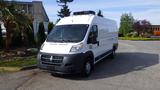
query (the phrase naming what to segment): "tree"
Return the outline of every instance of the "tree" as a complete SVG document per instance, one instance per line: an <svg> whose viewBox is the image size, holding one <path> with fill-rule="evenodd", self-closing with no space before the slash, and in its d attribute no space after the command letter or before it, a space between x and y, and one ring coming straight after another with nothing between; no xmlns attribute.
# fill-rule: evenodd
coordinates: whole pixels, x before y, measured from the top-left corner
<svg viewBox="0 0 160 90"><path fill-rule="evenodd" d="M29 33L33 32L33 28L31 27L32 23L32 21L31 16L22 12L18 12L20 13L16 13L15 17L16 17L17 24L19 25L19 30L17 29L20 33L23 46L29 46L30 40L29 41L30 36Z"/></svg>
<svg viewBox="0 0 160 90"><path fill-rule="evenodd" d="M138 33L138 35L141 35L142 37L144 33L150 33L151 35L152 31L149 31L151 30L147 28L150 27L151 23L149 21L145 20L136 20L133 25L133 27L134 31Z"/></svg>
<svg viewBox="0 0 160 90"><path fill-rule="evenodd" d="M50 33L54 26L53 22L49 22L48 27L48 35Z"/></svg>
<svg viewBox="0 0 160 90"><path fill-rule="evenodd" d="M3 37L2 39L2 34L1 23L0 26L0 47L1 49L3 45L2 41Z"/></svg>
<svg viewBox="0 0 160 90"><path fill-rule="evenodd" d="M5 42L6 40L5 47L6 45L6 50L10 50L9 49L11 45L14 41L13 40L12 42L13 38L17 38L24 39L23 38L23 36L22 37L22 38L20 38L22 34L23 35L24 35L27 33L23 32L26 29L24 28L28 28L29 24L28 26L29 22L28 24L29 19L28 18L22 11L16 3L17 2L5 0L0 0L0 10L2 13L3 14L2 17L4 25L6 28L6 37ZM14 37L14 36L16 33L17 37ZM18 33L20 34L17 34ZM15 40L17 39L14 39Z"/></svg>
<svg viewBox="0 0 160 90"><path fill-rule="evenodd" d="M142 28L141 30L141 25L139 20L136 20L133 25L133 27L134 31L138 33L138 37L140 35Z"/></svg>
<svg viewBox="0 0 160 90"><path fill-rule="evenodd" d="M143 32L151 33L152 32L148 30L148 26L149 28L151 24L150 22L146 20L142 20L141 23L142 28L142 32Z"/></svg>
<svg viewBox="0 0 160 90"><path fill-rule="evenodd" d="M58 16L61 18L68 16L70 16L71 11L69 9L67 3L73 2L73 0L57 0L58 5L62 7L60 10L59 12L58 10Z"/></svg>
<svg viewBox="0 0 160 90"><path fill-rule="evenodd" d="M37 46L36 45L35 39L34 36L33 24L31 22L30 24L31 28L27 28L26 32L27 38L28 44L27 42L28 46L33 47Z"/></svg>
<svg viewBox="0 0 160 90"><path fill-rule="evenodd" d="M124 13L126 14L122 14L120 22L119 35L121 36L125 36L129 33L133 31L133 27L134 19L132 15L133 14L128 14Z"/></svg>
<svg viewBox="0 0 160 90"><path fill-rule="evenodd" d="M39 29L37 35L37 46L40 47L42 43L43 45L43 41L44 42L46 38L44 26L43 22L40 22L39 25Z"/></svg>
<svg viewBox="0 0 160 90"><path fill-rule="evenodd" d="M101 10L99 10L97 14L97 16L104 17Z"/></svg>
<svg viewBox="0 0 160 90"><path fill-rule="evenodd" d="M15 19L12 13L15 11L12 9L11 10L9 9L10 7L14 8L14 6L12 5L8 5L10 4L6 5L8 4L3 0L1 0L0 3L0 10L2 13L2 20L4 23L5 28L6 26L6 42L5 46L6 44L6 49L9 49L11 42L11 33L13 28L16 24Z"/></svg>

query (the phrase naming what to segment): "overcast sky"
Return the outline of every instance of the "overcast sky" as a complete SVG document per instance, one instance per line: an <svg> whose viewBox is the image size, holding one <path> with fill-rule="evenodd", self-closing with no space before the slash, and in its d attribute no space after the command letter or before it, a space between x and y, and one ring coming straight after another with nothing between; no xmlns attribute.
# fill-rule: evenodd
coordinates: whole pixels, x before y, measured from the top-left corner
<svg viewBox="0 0 160 90"><path fill-rule="evenodd" d="M148 20L153 24L159 24L160 26L160 0L74 0L73 2L68 4L70 9L73 13L74 11L89 10L93 10L97 12L99 11L97 10L102 10L103 14L106 18L110 18L116 20L118 23L119 24L120 17L122 14L123 13L132 13L135 19L141 20L144 19ZM43 1L43 4L50 19L50 21L56 22L54 21L56 21L58 17L57 16L57 11L61 8L57 5L56 0L35 0L38 1ZM23 1L33 1L31 0L20 0Z"/></svg>

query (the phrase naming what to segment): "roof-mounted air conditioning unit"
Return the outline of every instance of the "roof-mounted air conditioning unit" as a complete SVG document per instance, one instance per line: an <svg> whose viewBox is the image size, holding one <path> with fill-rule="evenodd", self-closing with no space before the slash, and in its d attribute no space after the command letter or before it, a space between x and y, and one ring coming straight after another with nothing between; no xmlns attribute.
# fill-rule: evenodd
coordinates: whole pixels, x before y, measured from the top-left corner
<svg viewBox="0 0 160 90"><path fill-rule="evenodd" d="M73 12L73 15L86 15L90 14L95 15L95 12L93 11L80 11L76 12Z"/></svg>

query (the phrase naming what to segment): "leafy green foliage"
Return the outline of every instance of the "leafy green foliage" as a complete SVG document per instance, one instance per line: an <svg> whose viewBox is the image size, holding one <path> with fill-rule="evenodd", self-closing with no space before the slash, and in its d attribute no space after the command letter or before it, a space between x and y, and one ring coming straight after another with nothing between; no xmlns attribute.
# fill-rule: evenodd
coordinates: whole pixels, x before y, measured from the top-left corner
<svg viewBox="0 0 160 90"><path fill-rule="evenodd" d="M126 36L127 37L138 37L138 33L136 32L129 32L131 33L127 33Z"/></svg>
<svg viewBox="0 0 160 90"><path fill-rule="evenodd" d="M33 26L34 25L30 24L31 28L27 28L26 32L27 36L28 43L30 47L35 47L36 44L34 36Z"/></svg>
<svg viewBox="0 0 160 90"><path fill-rule="evenodd" d="M120 40L131 40L144 41L158 41L156 40L160 41L160 38L149 38L137 37L132 38L134 37L119 37Z"/></svg>
<svg viewBox="0 0 160 90"><path fill-rule="evenodd" d="M43 41L44 42L46 38L44 26L43 22L40 22L39 25L39 29L37 35L37 44L39 48L41 45L42 43L43 45Z"/></svg>
<svg viewBox="0 0 160 90"><path fill-rule="evenodd" d="M132 37L138 37L138 33L136 32L130 32L132 33Z"/></svg>
<svg viewBox="0 0 160 90"><path fill-rule="evenodd" d="M62 7L60 10L59 12L58 10L58 16L61 18L68 16L70 16L71 11L70 10L68 7L67 3L73 2L73 0L57 0L58 5Z"/></svg>
<svg viewBox="0 0 160 90"><path fill-rule="evenodd" d="M29 25L32 21L32 19L26 14L22 11L22 6L21 9L17 3L16 5L16 2L12 1L8 2L10 3L6 2L10 0L1 0L0 3L0 9L2 13L2 18L3 18L2 22L3 21L6 28L7 33L6 34L6 38L5 42L6 40L5 47L6 45L6 50L9 50L12 44L13 45L14 45L16 40L16 43L20 44L22 42L18 42L17 39L20 40L20 38L23 42L23 44L29 43L27 41L26 29L31 26ZM16 34L17 33L19 34ZM12 41L13 40L15 41Z"/></svg>
<svg viewBox="0 0 160 90"><path fill-rule="evenodd" d="M15 47L20 47L22 44L22 37L20 31L15 31L11 34L13 34L11 41L12 42L12 46Z"/></svg>
<svg viewBox="0 0 160 90"><path fill-rule="evenodd" d="M133 14L128 14L124 13L126 14L122 14L120 22L119 35L120 36L126 36L128 33L133 32L133 27L134 19L132 15Z"/></svg>
<svg viewBox="0 0 160 90"><path fill-rule="evenodd" d="M101 10L99 10L97 14L97 16L104 17Z"/></svg>
<svg viewBox="0 0 160 90"><path fill-rule="evenodd" d="M53 22L49 22L48 27L48 35L50 33L54 26Z"/></svg>
<svg viewBox="0 0 160 90"><path fill-rule="evenodd" d="M63 9L62 7L60 11L58 11L58 16L62 18L65 17L70 16L70 12L71 13L69 9L68 10L68 6L64 6Z"/></svg>

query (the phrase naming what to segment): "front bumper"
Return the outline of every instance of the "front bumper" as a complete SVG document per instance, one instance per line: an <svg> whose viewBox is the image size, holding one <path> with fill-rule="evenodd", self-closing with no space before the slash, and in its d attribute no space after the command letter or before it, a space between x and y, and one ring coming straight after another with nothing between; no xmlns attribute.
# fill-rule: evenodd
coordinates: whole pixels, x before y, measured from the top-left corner
<svg viewBox="0 0 160 90"><path fill-rule="evenodd" d="M69 74L80 73L82 71L85 60L85 54L81 53L77 54L57 54L41 53L41 51L38 55L38 67L41 69L48 70L50 72L62 74ZM51 57L52 55L52 59Z"/></svg>

